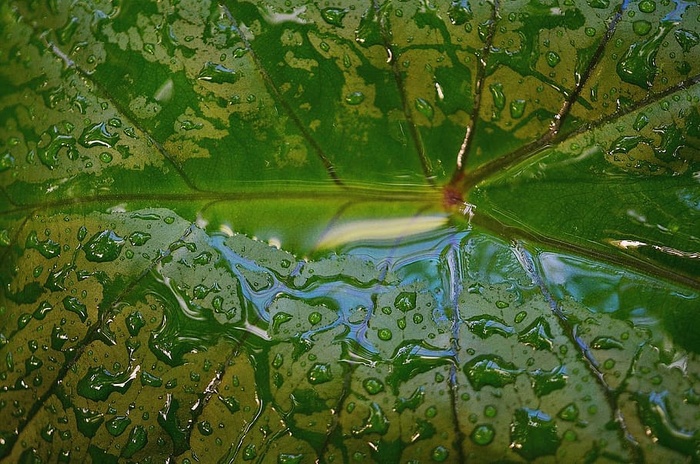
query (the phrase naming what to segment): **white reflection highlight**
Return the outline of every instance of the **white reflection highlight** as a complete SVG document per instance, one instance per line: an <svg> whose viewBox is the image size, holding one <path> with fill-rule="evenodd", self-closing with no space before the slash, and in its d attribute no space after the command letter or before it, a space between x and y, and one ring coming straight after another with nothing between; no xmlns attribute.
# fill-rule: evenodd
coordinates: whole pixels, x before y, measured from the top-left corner
<svg viewBox="0 0 700 464"><path fill-rule="evenodd" d="M331 228L320 238L316 248L323 249L333 248L353 242L372 240L382 240L402 238L435 230L448 224L448 216L429 216L410 217L376 220L359 220L339 225Z"/></svg>

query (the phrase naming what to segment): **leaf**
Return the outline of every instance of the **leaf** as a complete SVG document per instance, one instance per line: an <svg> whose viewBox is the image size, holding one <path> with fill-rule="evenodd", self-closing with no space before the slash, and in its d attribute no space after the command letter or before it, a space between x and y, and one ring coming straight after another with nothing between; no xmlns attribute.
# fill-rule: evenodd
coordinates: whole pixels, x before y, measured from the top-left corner
<svg viewBox="0 0 700 464"><path fill-rule="evenodd" d="M0 88L0 283L0 411L0 458L12 462L31 460L285 462L375 461L402 462L531 461L699 461L698 308L700 281L697 228L700 212L698 4L690 2L528 1L502 2L181 2L6 2L1 5Z"/></svg>

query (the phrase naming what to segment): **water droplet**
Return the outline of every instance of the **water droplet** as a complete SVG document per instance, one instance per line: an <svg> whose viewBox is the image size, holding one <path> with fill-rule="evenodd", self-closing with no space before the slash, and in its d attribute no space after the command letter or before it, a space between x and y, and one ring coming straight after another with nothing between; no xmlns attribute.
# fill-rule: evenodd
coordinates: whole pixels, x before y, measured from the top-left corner
<svg viewBox="0 0 700 464"><path fill-rule="evenodd" d="M243 451L243 460L245 461L249 461L254 459L258 456L257 455L256 445L251 443L252 444L247 445L245 449Z"/></svg>
<svg viewBox="0 0 700 464"><path fill-rule="evenodd" d="M225 405L229 412L233 414L241 410L240 403L232 396L225 397L221 396L218 396L218 399Z"/></svg>
<svg viewBox="0 0 700 464"><path fill-rule="evenodd" d="M591 347L595 349L606 349L604 350L613 349L623 349L624 347L621 341L618 340L613 337L605 336L598 336L591 342Z"/></svg>
<svg viewBox="0 0 700 464"><path fill-rule="evenodd" d="M141 385L145 386L158 387L162 386L163 382L161 378L154 375L146 371L143 371L140 377Z"/></svg>
<svg viewBox="0 0 700 464"><path fill-rule="evenodd" d="M572 422L577 420L579 416L579 409L575 403L570 403L560 410L558 414L558 417L566 421Z"/></svg>
<svg viewBox="0 0 700 464"><path fill-rule="evenodd" d="M102 413L98 411L94 411L87 408L80 408L74 407L73 409L75 414L77 430L87 438L94 438L100 425L104 422L104 417Z"/></svg>
<svg viewBox="0 0 700 464"><path fill-rule="evenodd" d="M213 428L210 422L208 421L202 421L198 422L197 427L199 431L202 435L207 436L211 435L213 432Z"/></svg>
<svg viewBox="0 0 700 464"><path fill-rule="evenodd" d="M395 298L394 305L395 307L404 313L409 311L415 309L416 305L416 300L417 296L415 292L402 292Z"/></svg>
<svg viewBox="0 0 700 464"><path fill-rule="evenodd" d="M700 42L700 36L697 32L690 30L682 29L678 28L674 33L674 36L684 52L687 53Z"/></svg>
<svg viewBox="0 0 700 464"><path fill-rule="evenodd" d="M652 25L649 21L643 20L638 20L633 23L633 30L637 35L642 36L647 35L651 31Z"/></svg>
<svg viewBox="0 0 700 464"><path fill-rule="evenodd" d="M103 122L100 122L87 127L84 129L79 138L79 143L83 146L87 148L98 146L109 148L113 148L119 140L119 134L114 134L109 131L107 123Z"/></svg>
<svg viewBox="0 0 700 464"><path fill-rule="evenodd" d="M471 440L478 445L485 446L491 443L495 436L495 430L493 426L489 424L482 424L477 426L476 426L470 435Z"/></svg>
<svg viewBox="0 0 700 464"><path fill-rule="evenodd" d="M313 311L315 312L310 313L308 317L308 320L310 324L314 325L319 324L322 320L322 316L320 312Z"/></svg>
<svg viewBox="0 0 700 464"><path fill-rule="evenodd" d="M130 243L134 246L142 246L148 242L151 238L151 234L137 231L130 234L128 238Z"/></svg>
<svg viewBox="0 0 700 464"><path fill-rule="evenodd" d="M324 363L315 363L307 373L307 378L308 382L314 385L325 383L329 381L333 378L330 364Z"/></svg>
<svg viewBox="0 0 700 464"><path fill-rule="evenodd" d="M510 114L513 119L517 119L523 116L525 109L526 105L526 101L522 99L511 100L510 107Z"/></svg>
<svg viewBox="0 0 700 464"><path fill-rule="evenodd" d="M53 309L52 305L46 301L45 301L41 303L40 304L34 312L33 317L38 320L42 320L45 318L49 311Z"/></svg>
<svg viewBox="0 0 700 464"><path fill-rule="evenodd" d="M590 37L594 37L596 33L596 32L595 28L591 27L586 27L584 31L586 35Z"/></svg>
<svg viewBox="0 0 700 464"><path fill-rule="evenodd" d="M380 16L385 13L376 11L374 7L372 6L366 9L361 18L360 23L355 33L355 39L362 47L369 47L373 45L383 45L384 41L382 33L381 22Z"/></svg>
<svg viewBox="0 0 700 464"><path fill-rule="evenodd" d="M473 18L473 14L469 4L468 0L453 0L449 8L447 13L451 23L454 25L462 25Z"/></svg>
<svg viewBox="0 0 700 464"><path fill-rule="evenodd" d="M360 427L353 427L352 434L357 437L367 434L372 434L376 433L382 435L386 434L390 424L381 408L378 404L373 402L370 406L369 416L365 420L364 424Z"/></svg>
<svg viewBox="0 0 700 464"><path fill-rule="evenodd" d="M30 357L25 360L25 374L29 374L34 371L42 367L43 363L41 359L34 355L31 355Z"/></svg>
<svg viewBox="0 0 700 464"><path fill-rule="evenodd" d="M220 64L209 61L208 60L198 74L198 79L220 84L225 83L235 83L241 78L241 74Z"/></svg>
<svg viewBox="0 0 700 464"><path fill-rule="evenodd" d="M123 238L119 237L113 230L105 230L92 236L85 245L84 249L87 260L93 262L107 262L115 260L120 254L125 242Z"/></svg>
<svg viewBox="0 0 700 464"><path fill-rule="evenodd" d="M107 399L111 393L116 392L123 394L127 391L135 378L139 370L138 366L130 372L127 370L120 372L113 373L102 366L89 368L85 376L78 381L77 390L78 394L88 399L95 401L103 401Z"/></svg>
<svg viewBox="0 0 700 464"><path fill-rule="evenodd" d="M559 64L561 60L560 56L555 52L553 51L549 51L545 53L545 58L547 62L548 65L553 68L554 67Z"/></svg>
<svg viewBox="0 0 700 464"><path fill-rule="evenodd" d="M61 251L61 245L48 238L44 241L40 241L36 231L31 231L27 237L25 244L26 249L35 249L45 258L50 259L59 256Z"/></svg>
<svg viewBox="0 0 700 464"><path fill-rule="evenodd" d="M415 98L415 108L429 120L433 121L432 120L434 116L434 109L432 105L426 100L422 98Z"/></svg>
<svg viewBox="0 0 700 464"><path fill-rule="evenodd" d="M633 124L633 129L634 127L635 131L639 131L643 128L649 123L649 119L647 115L643 113L639 113Z"/></svg>
<svg viewBox="0 0 700 464"><path fill-rule="evenodd" d="M465 364L463 369L470 383L475 390L479 390L486 386L491 386L497 388L501 388L508 384L515 382L517 377L521 372L514 364L506 361L498 355L490 355L486 354L477 356Z"/></svg>
<svg viewBox="0 0 700 464"><path fill-rule="evenodd" d="M131 458L135 454L139 451L144 448L148 441L147 438L147 430L141 425L137 425L131 429L127 442L123 448L120 456L127 459Z"/></svg>
<svg viewBox="0 0 700 464"><path fill-rule="evenodd" d="M639 3L638 7L641 12L647 13L651 13L655 11L656 9L656 5L655 1L651 0L643 0Z"/></svg>
<svg viewBox="0 0 700 464"><path fill-rule="evenodd" d="M126 322L127 329L131 336L137 336L143 326L145 326L145 320L142 314L138 311L134 311L128 315L125 322Z"/></svg>
<svg viewBox="0 0 700 464"><path fill-rule="evenodd" d="M15 163L15 160L13 156L8 152L4 153L4 154L0 155L0 173L8 170L14 167Z"/></svg>
<svg viewBox="0 0 700 464"><path fill-rule="evenodd" d="M531 379L533 389L536 395L539 397L549 394L553 391L561 389L565 387L568 376L564 367L560 366L549 371L538 369L529 374Z"/></svg>
<svg viewBox="0 0 700 464"><path fill-rule="evenodd" d="M501 110L505 108L505 104L506 98L503 91L503 85L500 83L492 83L489 87L493 100L494 106L497 110L496 113L500 113L500 109Z"/></svg>
<svg viewBox="0 0 700 464"><path fill-rule="evenodd" d="M478 336L483 339L487 338L493 335L500 335L507 338L515 333L514 329L506 324L502 319L486 314L472 317L465 322L469 329Z"/></svg>
<svg viewBox="0 0 700 464"><path fill-rule="evenodd" d="M637 42L633 43L618 62L616 69L618 75L624 81L638 86L644 89L650 88L656 75L657 69L655 60L658 50L666 35L670 30L670 25L662 23L655 35L645 41Z"/></svg>
<svg viewBox="0 0 700 464"><path fill-rule="evenodd" d="M374 395L379 393L384 390L384 385L380 380L376 378L371 377L363 380L363 387L370 395Z"/></svg>
<svg viewBox="0 0 700 464"><path fill-rule="evenodd" d="M321 10L321 15L325 22L331 25L339 27L343 27L342 23L343 19L347 13L347 9L338 8L334 8L325 8Z"/></svg>
<svg viewBox="0 0 700 464"><path fill-rule="evenodd" d="M363 102L365 98L365 95L360 91L356 91L349 94L345 96L345 102L350 105L357 105Z"/></svg>
<svg viewBox="0 0 700 464"><path fill-rule="evenodd" d="M63 148L67 148L69 159L77 158L77 153L75 149L75 138L67 134L62 134L57 126L53 125L43 134L42 138L48 136L49 140L47 144L40 143L37 148L37 156L41 163L50 169L55 169L58 165L58 160L59 154Z"/></svg>
<svg viewBox="0 0 700 464"><path fill-rule="evenodd" d="M541 411L527 408L522 408L515 411L514 418L511 426L510 435L511 443L510 447L518 454L528 460L533 460L539 457L549 455L555 455L560 443L555 422L548 415Z"/></svg>
<svg viewBox="0 0 700 464"><path fill-rule="evenodd" d="M85 322L88 316L87 311L87 307L82 303L75 297L70 296L66 296L63 300L63 305L66 310L73 312L80 318L81 322Z"/></svg>
<svg viewBox="0 0 700 464"><path fill-rule="evenodd" d="M285 312L279 312L274 315L272 319L272 323L270 326L270 330L272 334L278 334L282 325L292 320L293 316Z"/></svg>
<svg viewBox="0 0 700 464"><path fill-rule="evenodd" d="M377 334L379 339L385 341L391 340L392 336L392 331L386 328L381 328L383 329L379 329Z"/></svg>
<svg viewBox="0 0 700 464"><path fill-rule="evenodd" d="M283 453L278 455L277 464L302 464L304 455L302 454L293 454Z"/></svg>
<svg viewBox="0 0 700 464"><path fill-rule="evenodd" d="M536 319L529 326L519 333L518 340L521 342L531 346L538 350L551 350L553 345L553 337L549 323L541 316Z"/></svg>
<svg viewBox="0 0 700 464"><path fill-rule="evenodd" d="M489 418L492 418L496 416L497 412L497 410L495 406L491 405L487 405L484 409L484 415Z"/></svg>
<svg viewBox="0 0 700 464"><path fill-rule="evenodd" d="M441 445L437 445L432 451L431 455L431 459L436 462L444 462L449 456L449 450L445 447Z"/></svg>
<svg viewBox="0 0 700 464"><path fill-rule="evenodd" d="M397 398L394 408L398 413L400 413L407 409L414 411L424 402L425 396L425 389L421 386L416 389L409 398L405 398L401 397Z"/></svg>

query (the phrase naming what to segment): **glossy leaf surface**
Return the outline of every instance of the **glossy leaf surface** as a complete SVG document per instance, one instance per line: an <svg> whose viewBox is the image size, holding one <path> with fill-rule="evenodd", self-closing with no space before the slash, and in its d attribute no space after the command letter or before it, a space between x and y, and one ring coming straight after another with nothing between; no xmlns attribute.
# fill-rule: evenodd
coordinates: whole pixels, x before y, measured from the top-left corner
<svg viewBox="0 0 700 464"><path fill-rule="evenodd" d="M6 2L0 5L0 260L0 412L0 455L4 460L178 462L346 462L641 461L695 462L700 459L698 374L700 289L698 222L700 218L700 6L685 1L335 2Z"/></svg>

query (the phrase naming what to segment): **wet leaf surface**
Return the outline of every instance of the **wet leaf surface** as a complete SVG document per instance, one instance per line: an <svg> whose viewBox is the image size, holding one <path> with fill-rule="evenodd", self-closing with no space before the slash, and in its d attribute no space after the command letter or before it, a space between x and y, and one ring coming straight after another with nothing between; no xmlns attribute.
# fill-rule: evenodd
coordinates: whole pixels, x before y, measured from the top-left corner
<svg viewBox="0 0 700 464"><path fill-rule="evenodd" d="M700 218L699 6L687 1L483 2L181 2L6 2L0 6L0 283L0 412L0 458L5 461L194 462L578 462L695 462L700 460L698 375L700 287L697 226Z"/></svg>

